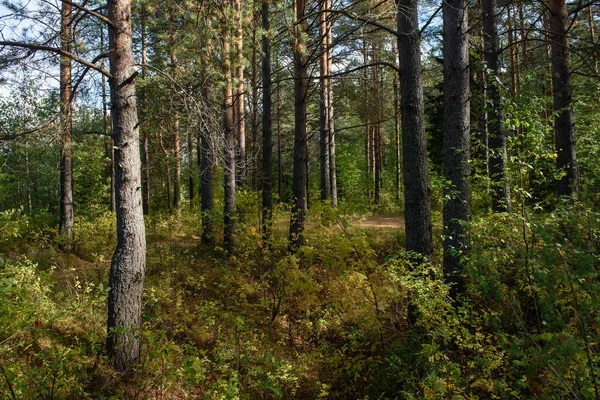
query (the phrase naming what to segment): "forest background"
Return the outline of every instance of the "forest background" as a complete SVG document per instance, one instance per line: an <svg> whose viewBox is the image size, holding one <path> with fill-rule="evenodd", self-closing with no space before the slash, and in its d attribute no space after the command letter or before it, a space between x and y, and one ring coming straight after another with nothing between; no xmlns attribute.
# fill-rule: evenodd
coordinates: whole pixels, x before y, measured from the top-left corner
<svg viewBox="0 0 600 400"><path fill-rule="evenodd" d="M0 375L2 398L489 398L600 398L598 379L600 329L598 287L600 233L599 192L600 81L598 77L600 5L597 1L494 1L337 0L301 1L235 0L70 2L45 0L33 3L2 2L0 60L2 71L0 110Z"/></svg>

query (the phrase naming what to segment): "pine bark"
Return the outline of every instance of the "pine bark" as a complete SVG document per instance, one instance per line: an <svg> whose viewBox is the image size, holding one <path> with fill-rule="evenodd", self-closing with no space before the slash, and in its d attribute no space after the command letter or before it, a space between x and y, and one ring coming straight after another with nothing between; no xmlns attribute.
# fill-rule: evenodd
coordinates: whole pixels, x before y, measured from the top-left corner
<svg viewBox="0 0 600 400"><path fill-rule="evenodd" d="M308 29L308 25L305 15L306 5L305 0L295 0L296 22L294 29L293 47L294 77L294 120L295 124L294 131L295 138L294 143L294 162L293 166L292 201L290 224L289 246L291 251L297 251L304 241L304 222L307 212L307 192L306 188L308 179L307 168L308 157L306 117L308 88L308 59L306 52L305 36Z"/></svg>
<svg viewBox="0 0 600 400"><path fill-rule="evenodd" d="M418 18L417 0L397 0L398 9L397 18L399 59L400 82L402 133L402 145L403 149L405 217L406 247L407 251L414 252L426 259L431 259L433 255L431 215L431 193L427 160L426 141L424 125L424 112L420 41Z"/></svg>
<svg viewBox="0 0 600 400"><path fill-rule="evenodd" d="M494 212L510 212L510 191L506 164L507 160L507 149L506 134L503 122L504 118L502 97L499 86L500 73L499 52L499 37L498 33L496 0L482 0L484 50L484 57L488 71L486 87L490 106L483 112L487 112L487 123L489 127L488 141L490 154L489 161L489 170L491 182L492 208Z"/></svg>
<svg viewBox="0 0 600 400"><path fill-rule="evenodd" d="M209 128L207 124L203 124L201 135L201 167L200 180L201 202L202 224L202 232L201 239L204 244L212 244L214 240L214 166L215 162L214 147ZM212 107L211 106L212 93L208 84L204 89L204 96L208 108Z"/></svg>
<svg viewBox="0 0 600 400"><path fill-rule="evenodd" d="M329 118L329 96L328 91L329 59L328 42L327 38L328 34L327 15L323 10L329 9L329 0L319 1L319 21L320 49L320 72L319 85L320 101L319 106L320 134L319 138L320 158L320 196L323 201L329 200L331 196L330 161L329 150L330 129Z"/></svg>
<svg viewBox="0 0 600 400"><path fill-rule="evenodd" d="M144 215L149 215L150 190L150 182L149 147L149 141L147 129L145 129L140 126L142 138L142 191L143 209ZM146 15L145 8L142 4L141 29L142 63L142 79L146 79L146 66L148 61L147 56L147 38ZM147 95L145 89L142 93L142 112L147 103Z"/></svg>
<svg viewBox="0 0 600 400"><path fill-rule="evenodd" d="M181 154L180 121L180 116L177 108L173 113L172 127L173 131L173 154L175 165L173 196L173 205L176 211L180 211L182 202L181 187L181 169L182 171L181 163L182 159ZM171 53L171 66L173 79L177 79L177 57L175 51L172 46ZM177 107L176 101L174 101L174 107ZM173 47L174 42L171 42Z"/></svg>
<svg viewBox="0 0 600 400"><path fill-rule="evenodd" d="M234 232L235 232L236 204L236 163L234 113L233 82L232 76L230 34L226 25L224 23L223 34L222 59L222 71L225 77L225 85L223 89L223 112L224 146L223 152L224 162L224 240L225 248L229 251L233 251L235 247Z"/></svg>
<svg viewBox="0 0 600 400"><path fill-rule="evenodd" d="M400 138L401 134L400 125L400 114L399 105L400 107L399 80L398 73L394 71L393 76L394 113L395 155L395 193L396 201L400 201L401 189L401 181L400 177L401 171L401 153ZM392 43L392 53L395 62L399 63L397 45L397 43Z"/></svg>
<svg viewBox="0 0 600 400"><path fill-rule="evenodd" d="M262 221L264 237L268 239L271 233L271 226L273 205L272 194L272 155L273 151L272 134L272 88L271 65L271 52L270 27L269 0L262 0L261 11L263 35L262 40L262 76L263 86L262 107L263 111L262 116L262 177Z"/></svg>
<svg viewBox="0 0 600 400"><path fill-rule="evenodd" d="M135 73L131 29L131 0L109 0L108 5L108 17L114 25L109 29L110 63L111 114L113 119L113 133L115 144L115 189L117 232L117 246L112 259L109 282L107 351L115 368L121 372L130 372L140 358L140 337L143 282L144 284L146 245L141 193L141 167L138 124L135 88Z"/></svg>
<svg viewBox="0 0 600 400"><path fill-rule="evenodd" d="M74 220L73 187L72 144L72 63L70 58L61 55L60 60L60 96L61 126L62 130L61 141L60 174L60 214L59 233L63 239L60 246L62 250L68 251L72 249L74 238ZM61 50L71 53L72 31L72 6L62 1L61 16L61 33L60 38L61 46Z"/></svg>
<svg viewBox="0 0 600 400"><path fill-rule="evenodd" d="M236 75L237 83L235 91L234 103L235 133L236 147L235 151L238 171L236 177L236 182L239 186L243 185L247 176L246 133L245 110L244 68L243 45L243 0L234 0L236 16L236 38L235 38L237 54L236 65Z"/></svg>
<svg viewBox="0 0 600 400"><path fill-rule="evenodd" d="M548 4L550 13L550 31L552 74L554 109L556 114L554 131L557 156L556 164L557 170L563 173L562 178L557 181L557 194L569 196L578 193L578 172L576 150L576 138L572 96L573 87L572 86L570 66L570 49L567 35L568 15L565 0L550 0Z"/></svg>
<svg viewBox="0 0 600 400"><path fill-rule="evenodd" d="M470 112L468 10L466 0L446 0L443 5L443 26L444 88L444 174L448 185L444 191L445 204L443 210L444 236L444 248L443 267L445 280L452 285L451 294L461 293L463 289L462 270L463 260L469 246L470 206L470 170L469 166L470 150Z"/></svg>

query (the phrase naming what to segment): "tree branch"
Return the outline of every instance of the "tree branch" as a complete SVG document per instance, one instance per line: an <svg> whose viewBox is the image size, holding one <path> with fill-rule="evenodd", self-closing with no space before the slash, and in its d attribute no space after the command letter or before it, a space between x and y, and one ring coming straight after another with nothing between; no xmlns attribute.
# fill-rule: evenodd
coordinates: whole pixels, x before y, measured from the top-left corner
<svg viewBox="0 0 600 400"><path fill-rule="evenodd" d="M20 42L10 41L0 41L0 46L5 46L21 48L28 49L33 52L38 51L45 51L57 54L68 58L89 68L93 69L109 78L112 78L112 75L107 71L101 67L95 64L85 60L69 52L64 51L60 49L48 46L31 43Z"/></svg>

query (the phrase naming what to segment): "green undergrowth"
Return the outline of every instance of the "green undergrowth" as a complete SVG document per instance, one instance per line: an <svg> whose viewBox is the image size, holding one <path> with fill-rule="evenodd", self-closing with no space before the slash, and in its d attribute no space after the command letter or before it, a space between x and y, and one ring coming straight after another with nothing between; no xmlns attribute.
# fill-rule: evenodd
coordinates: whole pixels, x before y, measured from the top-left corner
<svg viewBox="0 0 600 400"><path fill-rule="evenodd" d="M404 238L395 230L364 230L326 206L313 206L307 225L305 246L294 256L287 253L287 214L279 210L274 217L272 241L265 242L257 226L258 216L250 198L238 222L237 251L229 255L221 248L200 245L200 218L194 211L182 210L181 215L152 216L146 221L148 236L147 274L144 294L142 359L134 374L123 377L111 370L104 355L107 279L114 239L114 218L110 213L77 223L76 255L59 254L55 249L59 238L44 220L34 220L17 212L0 215L3 246L0 270L0 391L2 399L40 398L225 399L455 399L594 398L598 379L600 322L598 318L600 215L583 207L566 204L552 212L533 210L476 218L472 227L472 248L465 273L466 294L453 304L438 267L412 264L412 257L402 251Z"/></svg>

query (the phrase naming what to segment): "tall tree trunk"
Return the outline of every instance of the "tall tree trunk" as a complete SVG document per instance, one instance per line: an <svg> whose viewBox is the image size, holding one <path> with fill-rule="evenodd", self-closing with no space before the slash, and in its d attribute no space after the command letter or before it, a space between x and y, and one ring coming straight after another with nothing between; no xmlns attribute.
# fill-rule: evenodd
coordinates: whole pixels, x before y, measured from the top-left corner
<svg viewBox="0 0 600 400"><path fill-rule="evenodd" d="M421 61L420 38L418 19L417 0L397 0L398 10L397 14L399 59L403 61L399 64L400 76L402 138L404 173L404 182L406 249L419 254L427 260L433 257L431 214L431 190L429 184L424 117L423 90L421 71Z"/></svg>
<svg viewBox="0 0 600 400"><path fill-rule="evenodd" d="M329 95L328 91L329 79L329 59L328 42L327 38L328 34L327 15L324 11L330 8L328 0L319 1L319 24L320 46L320 76L319 83L320 101L319 106L320 116L320 135L319 139L320 149L320 188L321 200L329 200L331 196L330 164L329 149L329 141L330 137L329 126Z"/></svg>
<svg viewBox="0 0 600 400"><path fill-rule="evenodd" d="M568 15L565 0L549 0L551 53L553 91L555 118L555 142L557 153L556 168L564 174L557 184L557 195L570 195L578 193L578 172L576 152L576 142L575 125L572 100L572 87L570 67L570 55L569 42L567 37Z"/></svg>
<svg viewBox="0 0 600 400"><path fill-rule="evenodd" d="M245 105L244 72L243 39L243 0L234 0L236 16L236 38L235 38L237 54L236 65L236 75L237 83L234 100L235 131L237 167L238 171L236 178L236 183L241 186L245 183L247 172L246 145Z"/></svg>
<svg viewBox="0 0 600 400"><path fill-rule="evenodd" d="M398 73L394 70L393 75L394 115L394 123L395 145L395 193L396 201L400 201L401 189L401 181L400 177L401 171L401 156L400 137L401 133L400 128L400 115L399 104L400 100L399 87L399 80ZM397 45L396 41L392 45L392 51L394 62L399 63Z"/></svg>
<svg viewBox="0 0 600 400"><path fill-rule="evenodd" d="M107 89L106 82L106 76L102 74L101 81L103 117L103 130L105 154L105 158L108 160L105 169L105 173L106 179L109 179L109 209L111 212L115 212L115 202L114 179L114 147L112 133L109 135L109 127L110 125L108 109ZM101 51L105 51L104 33L103 24L100 31ZM104 59L100 62L103 69L104 67Z"/></svg>
<svg viewBox="0 0 600 400"><path fill-rule="evenodd" d="M165 171L167 180L166 185L167 183L167 204L170 211L173 205L171 194L172 184L170 155L167 149L165 148L163 140L164 128L165 123L164 119L164 115L162 107L160 111L161 119L159 124L159 128L158 137L159 145L164 156L165 167Z"/></svg>
<svg viewBox="0 0 600 400"><path fill-rule="evenodd" d="M304 222L307 212L307 192L306 188L307 178L307 164L308 158L306 117L308 89L308 59L306 52L305 36L308 30L308 25L305 15L306 4L305 0L295 0L296 22L294 29L293 47L294 69L294 116L295 128L293 177L292 190L293 197L292 202L290 224L289 246L291 251L295 251L304 243Z"/></svg>
<svg viewBox="0 0 600 400"><path fill-rule="evenodd" d="M236 162L234 120L234 106L230 43L231 39L231 35L226 24L224 24L223 31L222 62L222 70L225 77L225 85L223 89L223 117L224 139L224 150L223 152L224 162L224 240L225 246L228 251L233 251L235 247L234 234L235 230L236 196Z"/></svg>
<svg viewBox="0 0 600 400"><path fill-rule="evenodd" d="M262 109L262 128L263 132L262 143L262 221L264 236L266 239L270 239L273 204L272 199L272 155L273 151L272 138L272 100L271 55L269 1L270 0L262 0L261 12L263 36L262 39L262 50L263 54L262 63L262 76L263 86Z"/></svg>
<svg viewBox="0 0 600 400"><path fill-rule="evenodd" d="M175 100L173 105L176 109L173 113L172 125L174 138L173 139L173 153L175 165L175 176L173 192L173 205L176 211L180 211L182 202L181 189L181 150L180 127L180 117L177 108L177 103ZM173 46L171 48L171 63L173 79L177 80L177 57Z"/></svg>
<svg viewBox="0 0 600 400"><path fill-rule="evenodd" d="M496 0L482 0L484 50L484 58L488 69L487 92L491 104L487 110L487 120L489 127L489 147L490 153L489 166L492 194L492 208L494 212L510 212L510 192L506 165L507 157L507 144L503 121L504 119L502 98L498 84L500 77L499 52L499 38L498 34Z"/></svg>
<svg viewBox="0 0 600 400"><path fill-rule="evenodd" d="M149 161L149 142L147 129L140 126L142 137L142 191L143 209L144 215L148 215L149 213L150 192ZM148 62L147 55L147 40L146 17L145 7L142 4L141 29L142 63L141 75L142 79L146 80L146 66ZM147 105L147 97L146 90L143 90L141 98L142 98L142 109L141 116L144 113L144 109Z"/></svg>
<svg viewBox="0 0 600 400"><path fill-rule="evenodd" d="M74 236L73 180L72 159L72 68L71 59L62 55L60 58L60 89L61 111L61 125L62 131L60 167L60 215L59 234L63 237L63 241L60 246L62 250L70 250L73 244ZM61 33L60 37L61 45L61 50L71 53L72 31L72 6L62 1L61 16Z"/></svg>
<svg viewBox="0 0 600 400"><path fill-rule="evenodd" d="M258 58L258 40L257 36L258 32L258 16L255 11L252 33L252 51L251 62L252 66L251 75L251 83L252 87L251 98L251 147L250 151L251 185L254 190L258 190L258 178L259 174L258 165L259 156L258 131L258 127L259 123L258 118L259 108L258 110L259 98L259 67L260 69Z"/></svg>
<svg viewBox="0 0 600 400"><path fill-rule="evenodd" d="M463 291L462 268L463 258L469 246L470 202L470 170L469 166L470 150L470 113L468 11L466 0L446 0L443 4L443 24L444 94L444 174L448 185L444 190L445 203L443 210L444 236L444 276L446 281L452 284L451 293L456 294Z"/></svg>
<svg viewBox="0 0 600 400"><path fill-rule="evenodd" d="M329 76L326 81L326 94L328 107L327 110L327 114L329 137L328 144L329 142L329 175L331 198L331 203L333 207L337 207L338 203L337 175L336 156L336 148L334 114L334 104L332 79ZM331 75L332 70L333 50L331 13L327 12L325 21L326 23L326 38L327 60L327 67L328 75ZM331 8L331 0L326 0L326 7Z"/></svg>
<svg viewBox="0 0 600 400"><path fill-rule="evenodd" d="M141 168L138 123L135 90L135 75L131 28L131 0L108 0L108 18L113 22L109 30L110 62L111 113L113 120L113 135L115 143L115 179L117 234L117 246L112 259L109 282L107 351L115 368L121 372L130 372L140 358L140 337L143 282L144 284L146 245L141 193Z"/></svg>
<svg viewBox="0 0 600 400"><path fill-rule="evenodd" d="M374 203L379 205L381 192L382 168L382 157L381 149L382 145L381 140L381 110L383 105L381 99L381 88L380 69L378 65L373 66L373 103L375 110L374 118L376 122L373 126L373 150L374 172ZM379 47L374 41L372 45L372 61L376 63L379 61Z"/></svg>
<svg viewBox="0 0 600 400"><path fill-rule="evenodd" d="M281 91L280 82L278 82L276 91L277 99L276 125L277 127L277 163L278 179L277 183L278 197L278 201L281 202L282 200L282 188L283 178L282 155L282 145L281 122Z"/></svg>
<svg viewBox="0 0 600 400"><path fill-rule="evenodd" d="M214 169L215 160L213 140L211 138L209 126L203 123L201 134L201 171L200 178L202 225L202 242L205 244L212 244L214 240ZM206 100L206 105L209 110L212 109L212 93L208 81L204 89L204 97ZM207 48L212 49L211 44Z"/></svg>

